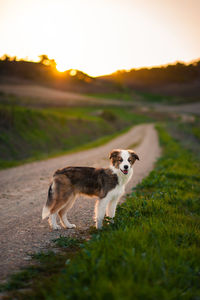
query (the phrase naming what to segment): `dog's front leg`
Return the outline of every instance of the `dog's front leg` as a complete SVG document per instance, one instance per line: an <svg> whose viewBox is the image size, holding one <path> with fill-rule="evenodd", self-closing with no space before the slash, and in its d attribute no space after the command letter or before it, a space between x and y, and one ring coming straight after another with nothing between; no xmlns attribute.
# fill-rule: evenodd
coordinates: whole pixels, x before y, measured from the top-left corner
<svg viewBox="0 0 200 300"><path fill-rule="evenodd" d="M106 212L106 208L108 203L110 199L109 197L105 197L105 198L98 200L97 200L95 208L95 215L96 227L97 229L101 229L102 227L103 220Z"/></svg>
<svg viewBox="0 0 200 300"><path fill-rule="evenodd" d="M106 209L106 215L111 218L114 218L115 217L115 213L117 205L119 201L120 197L115 197L110 201L109 202Z"/></svg>

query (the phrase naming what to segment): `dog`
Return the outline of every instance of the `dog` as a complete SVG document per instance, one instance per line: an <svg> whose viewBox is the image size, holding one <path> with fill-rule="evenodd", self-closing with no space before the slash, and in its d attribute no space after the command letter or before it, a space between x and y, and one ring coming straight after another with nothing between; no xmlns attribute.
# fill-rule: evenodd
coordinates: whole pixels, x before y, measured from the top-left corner
<svg viewBox="0 0 200 300"><path fill-rule="evenodd" d="M114 149L110 154L110 161L111 163L109 168L77 167L67 167L56 171L53 176L53 179L49 187L47 200L42 212L42 219L49 217L49 225L54 229L61 229L61 226L57 224L57 216L59 216L61 225L65 228L74 228L77 226L69 222L67 218L67 212L73 205L78 195L83 194L92 197L98 197L95 207L95 220L97 229L101 229L103 220L105 215L111 218L114 218L117 205L121 196L125 193L125 186L129 181L133 174L133 166L136 160L140 160L138 156L133 150L128 150Z"/></svg>

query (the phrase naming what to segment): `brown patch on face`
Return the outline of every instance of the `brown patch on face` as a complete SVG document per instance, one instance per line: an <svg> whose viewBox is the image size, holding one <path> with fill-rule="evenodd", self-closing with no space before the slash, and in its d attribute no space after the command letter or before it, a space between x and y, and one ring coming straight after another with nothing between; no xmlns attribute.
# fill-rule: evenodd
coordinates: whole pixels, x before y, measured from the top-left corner
<svg viewBox="0 0 200 300"><path fill-rule="evenodd" d="M128 151L130 155L130 159L129 159L132 166L134 164L136 160L139 160L139 158L137 154L132 150L128 150Z"/></svg>
<svg viewBox="0 0 200 300"><path fill-rule="evenodd" d="M123 161L121 155L121 150L117 149L115 149L110 153L110 157L109 157L111 160L111 162L114 167L119 169L119 164Z"/></svg>

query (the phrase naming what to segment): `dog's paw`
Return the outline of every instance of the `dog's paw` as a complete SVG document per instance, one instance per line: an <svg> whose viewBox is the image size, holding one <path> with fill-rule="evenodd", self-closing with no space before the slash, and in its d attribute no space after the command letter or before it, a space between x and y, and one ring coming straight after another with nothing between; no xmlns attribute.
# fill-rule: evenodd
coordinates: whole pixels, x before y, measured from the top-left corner
<svg viewBox="0 0 200 300"><path fill-rule="evenodd" d="M96 229L100 230L101 228L102 230L103 220L102 219L97 219L96 222L95 226L96 224Z"/></svg>
<svg viewBox="0 0 200 300"><path fill-rule="evenodd" d="M101 230L102 228L102 224L96 224L96 228L97 230Z"/></svg>
<svg viewBox="0 0 200 300"><path fill-rule="evenodd" d="M61 229L61 226L57 224L53 226L52 227L53 230L57 230Z"/></svg>
<svg viewBox="0 0 200 300"><path fill-rule="evenodd" d="M76 228L76 225L74 224L68 224L67 228L72 229L72 228Z"/></svg>

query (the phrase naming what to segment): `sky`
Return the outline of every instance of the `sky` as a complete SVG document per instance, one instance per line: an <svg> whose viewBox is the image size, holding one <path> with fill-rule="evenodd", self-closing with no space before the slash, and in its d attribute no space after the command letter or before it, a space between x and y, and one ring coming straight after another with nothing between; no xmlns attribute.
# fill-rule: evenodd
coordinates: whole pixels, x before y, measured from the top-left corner
<svg viewBox="0 0 200 300"><path fill-rule="evenodd" d="M6 53L11 56L37 61L38 55L45 54L56 61L58 70L63 71L69 69L78 69L92 76L108 74L120 69L126 69L155 66L180 61L188 62L200 58L200 0L0 0L0 56Z"/></svg>

